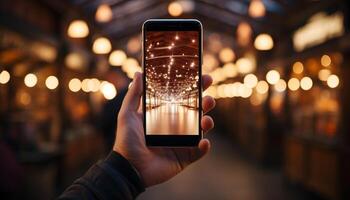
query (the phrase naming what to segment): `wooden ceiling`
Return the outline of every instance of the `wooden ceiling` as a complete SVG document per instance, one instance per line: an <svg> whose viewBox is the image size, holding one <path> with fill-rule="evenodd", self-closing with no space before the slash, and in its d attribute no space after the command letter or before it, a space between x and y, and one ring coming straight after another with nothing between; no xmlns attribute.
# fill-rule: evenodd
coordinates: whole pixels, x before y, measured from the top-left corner
<svg viewBox="0 0 350 200"><path fill-rule="evenodd" d="M146 69L147 85L148 89L154 89L149 92L154 92L162 96L167 97L173 94L180 94L181 96L185 96L198 90L199 58L199 51L198 42L199 36L198 32L192 31L188 31L174 32L170 31L164 32L152 32L146 32L146 43L145 47L146 51L146 62L145 60Z"/></svg>

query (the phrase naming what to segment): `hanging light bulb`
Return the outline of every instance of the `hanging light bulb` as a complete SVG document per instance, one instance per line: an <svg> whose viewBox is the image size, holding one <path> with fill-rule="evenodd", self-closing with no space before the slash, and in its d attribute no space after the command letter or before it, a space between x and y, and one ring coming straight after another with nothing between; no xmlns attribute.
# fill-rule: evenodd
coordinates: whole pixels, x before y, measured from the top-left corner
<svg viewBox="0 0 350 200"><path fill-rule="evenodd" d="M245 46L249 44L251 39L252 31L252 29L249 24L245 22L242 22L238 25L237 30L237 40L240 45Z"/></svg>
<svg viewBox="0 0 350 200"><path fill-rule="evenodd" d="M274 44L272 37L268 34L264 33L263 34L259 34L256 38L254 42L254 45L256 49L264 51L265 50L269 50L273 48Z"/></svg>
<svg viewBox="0 0 350 200"><path fill-rule="evenodd" d="M171 2L168 7L168 11L171 16L176 17L180 16L183 12L183 8L181 4L178 2L174 2L176 1L172 2Z"/></svg>
<svg viewBox="0 0 350 200"><path fill-rule="evenodd" d="M69 25L67 32L68 36L72 38L83 38L87 37L89 33L89 29L87 23L85 21L81 20L73 20Z"/></svg>
<svg viewBox="0 0 350 200"><path fill-rule="evenodd" d="M252 0L249 6L248 11L249 15L252 17L256 18L263 17L265 14L266 10L264 5L262 1L260 0Z"/></svg>
<svg viewBox="0 0 350 200"><path fill-rule="evenodd" d="M111 42L107 38L103 37L100 37L96 39L93 44L93 52L97 54L106 54L110 52L112 48Z"/></svg>
<svg viewBox="0 0 350 200"><path fill-rule="evenodd" d="M126 53L125 55L124 51L120 50L116 50L112 52L109 57L109 61L110 65L115 66L122 66L123 62L127 59Z"/></svg>
<svg viewBox="0 0 350 200"><path fill-rule="evenodd" d="M111 7L107 4L101 4L98 8L96 12L95 17L96 21L99 22L103 23L108 22L113 18L113 13Z"/></svg>
<svg viewBox="0 0 350 200"><path fill-rule="evenodd" d="M234 60L235 56L234 52L231 48L227 47L223 49L222 49L219 54L219 57L221 61L225 63L230 62L232 62Z"/></svg>

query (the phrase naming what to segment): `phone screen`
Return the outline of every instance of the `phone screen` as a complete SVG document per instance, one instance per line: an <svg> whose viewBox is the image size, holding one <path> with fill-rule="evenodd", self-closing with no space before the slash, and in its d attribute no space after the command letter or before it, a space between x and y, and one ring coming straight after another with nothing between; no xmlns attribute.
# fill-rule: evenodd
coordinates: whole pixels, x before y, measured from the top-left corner
<svg viewBox="0 0 350 200"><path fill-rule="evenodd" d="M200 55L201 51L200 43L200 31L171 31L146 31L144 37L144 59L145 87L145 107L146 111L145 116L145 125L146 135L200 135L199 127L200 113L200 96L201 92L200 79Z"/></svg>

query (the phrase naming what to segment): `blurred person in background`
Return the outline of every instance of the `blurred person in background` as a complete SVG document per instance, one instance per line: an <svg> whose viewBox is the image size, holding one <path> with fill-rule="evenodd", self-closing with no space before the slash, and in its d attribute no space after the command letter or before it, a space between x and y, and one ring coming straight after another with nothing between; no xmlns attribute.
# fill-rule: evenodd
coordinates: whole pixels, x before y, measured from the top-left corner
<svg viewBox="0 0 350 200"><path fill-rule="evenodd" d="M134 199L148 187L165 182L179 173L186 167L193 162L203 157L210 150L210 143L208 139L202 139L197 147L185 148L148 148L145 143L143 129L142 110L141 112L140 101L143 92L142 85L142 75L136 72L133 83L126 94L118 118L118 128L113 150L104 161L99 162L90 168L88 172L83 176L75 181L58 199ZM214 122L210 116L205 115L202 117L201 126L204 134L214 127ZM203 100L202 108L204 113L206 113L215 107L215 102L212 97L206 96ZM202 79L203 81L203 91L211 85L212 81L210 76L205 75Z"/></svg>

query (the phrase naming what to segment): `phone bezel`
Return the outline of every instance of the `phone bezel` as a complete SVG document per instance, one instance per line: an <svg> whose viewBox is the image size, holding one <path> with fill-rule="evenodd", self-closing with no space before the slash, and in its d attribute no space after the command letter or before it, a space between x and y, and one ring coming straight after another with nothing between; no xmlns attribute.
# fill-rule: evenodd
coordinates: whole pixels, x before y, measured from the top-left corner
<svg viewBox="0 0 350 200"><path fill-rule="evenodd" d="M203 135L201 127L202 111L202 87L200 87L199 92L199 113L198 128L199 132L198 135L146 135L146 95L145 97L146 80L145 59L145 53L144 49L146 32L149 31L199 31L199 54L199 85L202 85L202 65L203 31L202 25L200 21L195 19L151 19L144 22L142 28L142 55L143 78L143 92L142 101L144 133L147 146L167 146L172 147L197 146Z"/></svg>

